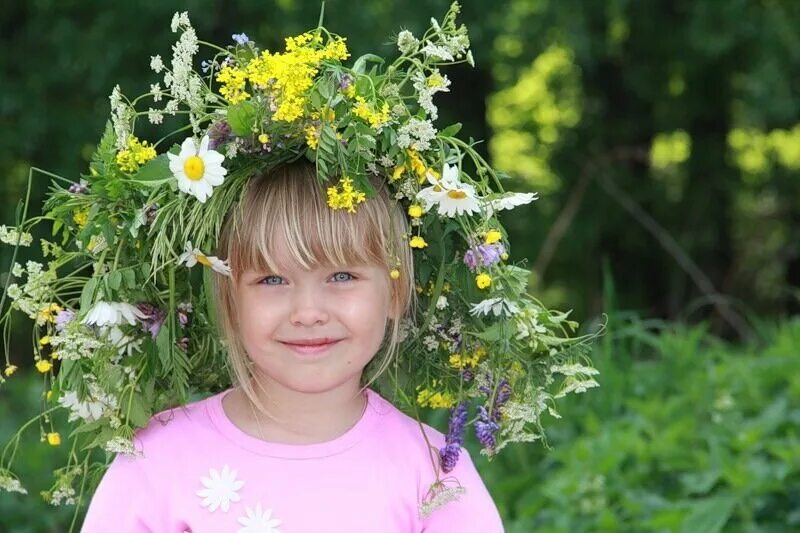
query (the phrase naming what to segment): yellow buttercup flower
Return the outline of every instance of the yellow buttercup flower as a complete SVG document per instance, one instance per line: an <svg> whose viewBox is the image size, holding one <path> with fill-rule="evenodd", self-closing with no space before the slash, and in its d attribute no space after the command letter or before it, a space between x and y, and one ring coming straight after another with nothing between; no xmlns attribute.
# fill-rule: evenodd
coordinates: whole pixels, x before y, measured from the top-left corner
<svg viewBox="0 0 800 533"><path fill-rule="evenodd" d="M501 259L504 261L508 260L509 256L509 254L505 252L501 254Z"/></svg>
<svg viewBox="0 0 800 533"><path fill-rule="evenodd" d="M423 215L423 210L421 206L416 204L414 204L409 207L408 212L409 216L413 218L419 218Z"/></svg>
<svg viewBox="0 0 800 533"><path fill-rule="evenodd" d="M390 272L390 278L394 280L396 280L400 278L400 271L397 269L392 269Z"/></svg>
<svg viewBox="0 0 800 533"><path fill-rule="evenodd" d="M354 189L352 183L352 179L348 177L343 177L336 186L330 187L327 190L328 199L326 204L333 209L347 209L348 212L355 213L355 206L365 201L366 197L365 193Z"/></svg>
<svg viewBox="0 0 800 533"><path fill-rule="evenodd" d="M39 360L35 365L36 369L41 373L45 373L49 372L52 368L52 366L53 366L51 362L46 360Z"/></svg>
<svg viewBox="0 0 800 533"><path fill-rule="evenodd" d="M4 373L6 377L9 377L15 373L18 369L19 368L15 365L7 365L5 369L4 368Z"/></svg>
<svg viewBox="0 0 800 533"><path fill-rule="evenodd" d="M59 446L61 443L61 438L59 433L57 432L49 432L51 433L47 433L47 440L50 446Z"/></svg>
<svg viewBox="0 0 800 533"><path fill-rule="evenodd" d="M401 165L394 168L391 179L393 181L395 181L401 177L401 176L405 171L405 165Z"/></svg>
<svg viewBox="0 0 800 533"><path fill-rule="evenodd" d="M492 244L501 240L502 238L502 233L497 230L491 230L486 233L485 239L485 244Z"/></svg>
<svg viewBox="0 0 800 533"><path fill-rule="evenodd" d="M40 346L44 346L50 343L50 336L45 336L39 339L39 344Z"/></svg>
<svg viewBox="0 0 800 533"><path fill-rule="evenodd" d="M479 289L484 289L490 286L492 282L492 278L488 274L484 273L481 273L476 276L476 283Z"/></svg>
<svg viewBox="0 0 800 533"><path fill-rule="evenodd" d="M420 236L415 236L411 238L409 243L410 247L415 248L421 249L427 247L428 245L424 238Z"/></svg>
<svg viewBox="0 0 800 533"><path fill-rule="evenodd" d="M269 141L269 135L268 135L265 133L261 133L258 137L258 139L259 143L263 144L267 144Z"/></svg>
<svg viewBox="0 0 800 533"><path fill-rule="evenodd" d="M52 390L48 390L45 395L46 400L49 401L51 400L53 395L53 391Z"/></svg>

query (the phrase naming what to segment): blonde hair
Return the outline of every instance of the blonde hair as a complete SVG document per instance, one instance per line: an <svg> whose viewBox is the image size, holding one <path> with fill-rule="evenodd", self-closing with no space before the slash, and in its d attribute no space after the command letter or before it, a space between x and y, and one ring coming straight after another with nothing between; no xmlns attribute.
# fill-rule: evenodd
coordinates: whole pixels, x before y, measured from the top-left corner
<svg viewBox="0 0 800 533"><path fill-rule="evenodd" d="M277 237L287 244L292 261L307 269L365 264L386 267L391 302L388 343L385 335L382 345L383 357L369 381L362 386L361 392L384 373L399 351L400 320L414 315L416 296L412 254L407 242L408 224L404 213L386 186L385 180L374 175L369 178L376 194L357 206L355 214L342 209L333 210L327 205L325 189L318 179L314 165L307 162L295 162L282 165L250 180L239 203L233 207L222 229L217 252L227 258L231 269L231 277L215 274L215 286L219 321L227 342L232 381L262 413L272 417L253 389L254 368L240 340L235 299L235 286L239 276L249 269L277 271L272 244ZM396 268L400 273L399 279L390 279L389 271Z"/></svg>

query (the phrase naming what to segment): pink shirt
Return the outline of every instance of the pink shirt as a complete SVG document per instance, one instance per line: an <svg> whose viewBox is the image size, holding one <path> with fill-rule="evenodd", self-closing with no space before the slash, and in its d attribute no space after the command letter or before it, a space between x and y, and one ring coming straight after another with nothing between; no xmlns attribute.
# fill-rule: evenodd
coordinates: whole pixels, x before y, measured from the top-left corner
<svg viewBox="0 0 800 533"><path fill-rule="evenodd" d="M417 422L368 388L368 403L362 418L343 435L326 443L295 445L266 442L246 434L233 424L223 411L222 399L226 391L186 406L159 413L137 435L136 444L144 456L117 455L102 480L92 500L82 529L84 533L116 531L169 533L204 532L276 533L357 532L404 533L503 532L500 516L467 451L463 449L456 468L447 476L455 477L466 490L457 501L450 502L422 519L418 508L435 477L428 450ZM427 437L436 448L444 446L444 435L425 425Z"/></svg>

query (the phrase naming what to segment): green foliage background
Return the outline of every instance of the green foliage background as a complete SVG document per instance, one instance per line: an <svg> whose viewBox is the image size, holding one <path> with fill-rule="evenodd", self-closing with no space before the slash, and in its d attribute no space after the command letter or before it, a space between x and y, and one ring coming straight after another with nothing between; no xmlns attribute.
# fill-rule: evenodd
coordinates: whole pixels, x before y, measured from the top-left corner
<svg viewBox="0 0 800 533"><path fill-rule="evenodd" d="M800 326L787 316L797 312L800 259L800 3L789 0L666 1L500 0L493 2L465 1L461 18L469 27L477 66L451 70L452 92L442 95L439 124L463 122L465 134L484 139L483 153L515 178L511 189L540 191L541 199L506 216L515 258L527 258L538 275L533 285L548 306L575 309L573 316L590 326L602 311L611 312L609 332L595 353L602 388L568 401L563 420L552 423L551 450L515 448L481 469L511 531L787 531L798 528L800 500L798 421ZM147 68L150 55L170 56L169 20L175 10L188 10L201 38L222 43L241 31L271 50L317 22L318 1L211 0L119 2L38 0L12 3L0 12L0 224L11 224L31 164L78 180L108 115L108 94L117 82L128 95L144 92L155 80ZM387 37L405 27L416 33L448 7L448 1L329 0L326 6L326 27L346 37L354 57L367 52L394 54ZM24 368L0 394L0 441L36 410L38 393L25 344L11 346L12 360ZM61 531L72 515L3 493L0 497L0 524L14 531ZM43 476L55 453L32 436L21 475L43 478L32 492L50 485ZM37 206L48 184L40 179L34 190ZM1 248L1 283L11 250Z"/></svg>

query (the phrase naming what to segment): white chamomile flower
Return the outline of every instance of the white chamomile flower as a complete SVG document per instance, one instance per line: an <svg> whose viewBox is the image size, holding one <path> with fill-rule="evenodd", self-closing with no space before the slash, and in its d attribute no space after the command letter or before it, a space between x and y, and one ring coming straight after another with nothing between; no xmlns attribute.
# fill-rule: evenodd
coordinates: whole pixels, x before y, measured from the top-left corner
<svg viewBox="0 0 800 533"><path fill-rule="evenodd" d="M506 193L501 196L490 201L486 202L487 215L491 216L494 211L510 210L516 207L527 204L538 199L538 193Z"/></svg>
<svg viewBox="0 0 800 533"><path fill-rule="evenodd" d="M502 314L506 316L510 316L515 314L519 311L519 307L515 303L504 298L498 298L489 298L471 306L470 313L472 315L487 315L491 313L495 316L499 316Z"/></svg>
<svg viewBox="0 0 800 533"><path fill-rule="evenodd" d="M209 512L215 512L218 508L225 512L229 510L231 502L238 502L240 499L238 492L244 484L244 481L240 481L236 479L237 471L229 469L228 465L224 465L221 472L213 468L209 470L209 477L202 477L201 482L206 488L199 490L196 494L203 499L201 505L208 508Z"/></svg>
<svg viewBox="0 0 800 533"><path fill-rule="evenodd" d="M199 263L210 268L219 273L225 275L230 275L231 271L226 262L215 256L209 256L205 254L199 249L194 247L191 241L187 241L185 246L184 253L178 258L178 265L184 264L190 268Z"/></svg>
<svg viewBox="0 0 800 533"><path fill-rule="evenodd" d="M134 306L130 304L121 302L112 302L98 301L92 307L82 322L88 325L94 325L100 327L119 325L125 323L133 326L137 320L146 316Z"/></svg>
<svg viewBox="0 0 800 533"><path fill-rule="evenodd" d="M246 516L242 516L237 519L243 527L238 530L238 533L281 533L277 527L281 525L282 521L272 517L272 509L262 510L261 504L257 504L255 509L246 508Z"/></svg>
<svg viewBox="0 0 800 533"><path fill-rule="evenodd" d="M425 206L426 211L437 205L439 214L448 217L453 217L457 215L472 214L480 211L480 204L477 198L475 188L470 184L461 182L458 177L458 167L445 164L441 178L437 179L434 175L428 174L428 180L431 186L421 190L416 196Z"/></svg>
<svg viewBox="0 0 800 533"><path fill-rule="evenodd" d="M177 180L178 187L182 192L193 195L203 204L211 195L214 187L223 184L227 170L221 165L225 157L217 151L208 149L209 138L206 134L197 146L194 138L189 137L182 143L180 153L176 155L168 153L170 169Z"/></svg>

